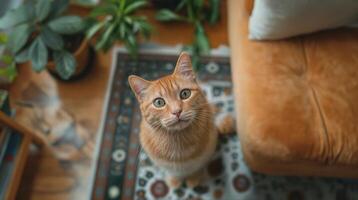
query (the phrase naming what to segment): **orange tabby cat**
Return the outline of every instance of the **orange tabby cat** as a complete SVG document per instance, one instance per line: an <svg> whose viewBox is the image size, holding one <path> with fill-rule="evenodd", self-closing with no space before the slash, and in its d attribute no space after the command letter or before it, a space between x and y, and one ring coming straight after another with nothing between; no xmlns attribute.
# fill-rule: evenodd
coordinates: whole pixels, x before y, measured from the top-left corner
<svg viewBox="0 0 358 200"><path fill-rule="evenodd" d="M167 180L172 187L178 187L184 179L189 187L193 187L199 184L203 169L210 159L214 152L216 147L218 135L214 123L212 110L200 88L196 81L195 76L192 69L190 56L186 53L182 53L178 59L174 73L154 81L148 81L133 75L129 77L129 83L139 102L142 115L140 138L141 144L146 153L156 165L164 169L169 175Z"/></svg>

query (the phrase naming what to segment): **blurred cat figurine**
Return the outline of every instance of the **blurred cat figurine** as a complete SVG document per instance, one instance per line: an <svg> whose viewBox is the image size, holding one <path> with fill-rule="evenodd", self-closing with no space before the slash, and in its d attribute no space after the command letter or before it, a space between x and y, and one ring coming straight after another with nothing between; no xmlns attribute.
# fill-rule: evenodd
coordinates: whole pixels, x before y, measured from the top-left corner
<svg viewBox="0 0 358 200"><path fill-rule="evenodd" d="M175 187L179 187L184 180L189 187L194 187L199 184L205 167L214 153L216 147L218 135L218 131L214 124L214 117L212 109L198 85L192 68L190 56L186 53L182 52L178 60L174 72L170 75L166 76L154 81L148 81L134 75L129 76L129 80L130 86L139 102L142 116L140 135L141 144L146 153L155 164L167 172L167 181L170 186Z"/></svg>

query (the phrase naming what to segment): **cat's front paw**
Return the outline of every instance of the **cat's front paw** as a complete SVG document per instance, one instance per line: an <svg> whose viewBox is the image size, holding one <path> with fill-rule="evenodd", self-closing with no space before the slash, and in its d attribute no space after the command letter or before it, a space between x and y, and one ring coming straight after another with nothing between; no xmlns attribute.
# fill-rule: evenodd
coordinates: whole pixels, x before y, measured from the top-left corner
<svg viewBox="0 0 358 200"><path fill-rule="evenodd" d="M180 187L182 183L182 180L176 177L172 176L168 176L167 175L166 180L167 183L170 187L175 189Z"/></svg>

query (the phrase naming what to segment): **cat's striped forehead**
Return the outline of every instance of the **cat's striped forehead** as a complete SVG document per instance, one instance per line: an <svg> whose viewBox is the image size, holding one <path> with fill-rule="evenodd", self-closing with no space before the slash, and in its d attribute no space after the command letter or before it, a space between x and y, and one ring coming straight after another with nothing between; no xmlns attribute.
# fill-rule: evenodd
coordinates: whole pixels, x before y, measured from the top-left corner
<svg viewBox="0 0 358 200"><path fill-rule="evenodd" d="M168 76L163 77L153 82L153 84L150 90L152 91L150 92L156 93L161 96L172 94L177 94L177 92L185 88L196 90L198 87L196 83L191 81L185 80L182 79L172 75L168 75Z"/></svg>
<svg viewBox="0 0 358 200"><path fill-rule="evenodd" d="M157 91L159 94L159 95L163 96L163 95L172 93L174 91L180 90L180 81L171 76L166 76L154 82L154 87L153 89Z"/></svg>

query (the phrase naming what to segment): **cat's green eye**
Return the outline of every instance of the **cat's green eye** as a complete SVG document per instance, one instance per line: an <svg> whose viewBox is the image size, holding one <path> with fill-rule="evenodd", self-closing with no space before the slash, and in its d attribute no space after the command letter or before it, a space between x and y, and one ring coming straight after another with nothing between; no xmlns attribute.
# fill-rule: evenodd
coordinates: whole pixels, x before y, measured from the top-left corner
<svg viewBox="0 0 358 200"><path fill-rule="evenodd" d="M154 98L153 104L154 106L159 108L164 106L165 104L165 100L162 98L156 98L155 100Z"/></svg>
<svg viewBox="0 0 358 200"><path fill-rule="evenodd" d="M183 89L180 93L180 97L182 100L185 99L189 98L191 94L191 91L188 89Z"/></svg>

